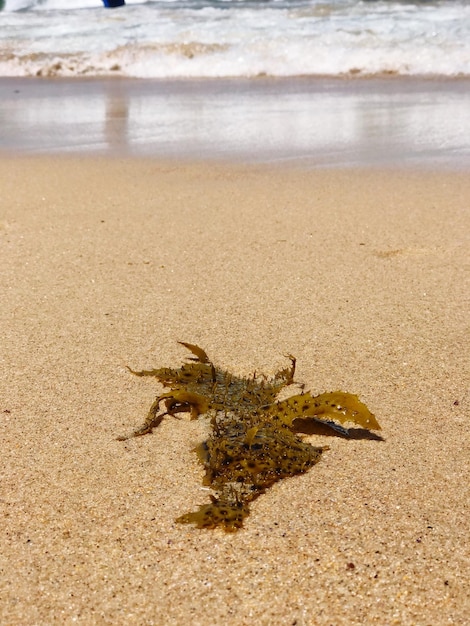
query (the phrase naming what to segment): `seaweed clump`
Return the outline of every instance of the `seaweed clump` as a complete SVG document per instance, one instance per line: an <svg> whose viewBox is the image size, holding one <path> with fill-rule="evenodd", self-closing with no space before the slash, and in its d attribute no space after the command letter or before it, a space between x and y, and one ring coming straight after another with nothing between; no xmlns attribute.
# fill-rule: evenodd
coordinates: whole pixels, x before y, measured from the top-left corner
<svg viewBox="0 0 470 626"><path fill-rule="evenodd" d="M186 513L175 521L182 523L193 523L200 528L220 527L227 531L237 531L249 513L249 503L265 492L272 484L284 478L304 473L319 461L327 447L316 447L301 439L295 431L299 429L299 422L318 422L343 435L349 434L344 424L351 423L368 430L379 430L380 426L374 416L357 396L339 391L313 396L307 391L280 401L276 397L285 386L293 384L296 360L289 354L290 365L279 371L271 378L254 374L250 377L238 377L215 366L204 351L196 345L180 342L194 355L178 369L164 368L139 371L129 370L135 375L152 377L171 390L158 396L153 403L144 424L129 436L134 437L150 433L166 416L188 411L192 420L206 414L210 418L211 434L206 441L197 446L196 452L205 469L204 485L210 486L216 494L210 496L211 502L200 506L197 511Z"/></svg>

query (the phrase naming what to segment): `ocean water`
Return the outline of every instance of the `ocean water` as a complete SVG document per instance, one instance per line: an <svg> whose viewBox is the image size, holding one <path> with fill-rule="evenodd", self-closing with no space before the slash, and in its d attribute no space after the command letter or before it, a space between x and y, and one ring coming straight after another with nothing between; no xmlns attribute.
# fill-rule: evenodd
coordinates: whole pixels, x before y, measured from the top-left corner
<svg viewBox="0 0 470 626"><path fill-rule="evenodd" d="M106 10L100 0L0 0L0 76L123 76L147 78L200 78L316 76L386 76L390 75L464 77L470 76L470 0L402 1L376 0L128 0L125 7Z"/></svg>

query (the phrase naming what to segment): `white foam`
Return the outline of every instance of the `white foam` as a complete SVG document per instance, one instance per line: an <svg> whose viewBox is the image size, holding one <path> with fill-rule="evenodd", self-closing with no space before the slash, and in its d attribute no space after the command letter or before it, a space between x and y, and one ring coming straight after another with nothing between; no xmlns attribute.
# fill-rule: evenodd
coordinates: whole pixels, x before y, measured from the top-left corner
<svg viewBox="0 0 470 626"><path fill-rule="evenodd" d="M127 0L128 6L115 10L105 10L99 0L7 0L6 11L0 12L0 74L4 76L25 76L120 75L152 78L323 75L375 75L380 74L470 76L470 4L464 0L449 3L413 4L343 0L328 3L312 0L243 3L231 0L203 4L204 0L169 0L156 2ZM27 5L31 10L17 12Z"/></svg>
<svg viewBox="0 0 470 626"><path fill-rule="evenodd" d="M28 9L32 11L49 10L62 10L67 11L86 8L93 8L102 7L103 5L102 0L6 0L5 6L4 10L12 12ZM149 0L126 0L127 5L140 4L144 4Z"/></svg>

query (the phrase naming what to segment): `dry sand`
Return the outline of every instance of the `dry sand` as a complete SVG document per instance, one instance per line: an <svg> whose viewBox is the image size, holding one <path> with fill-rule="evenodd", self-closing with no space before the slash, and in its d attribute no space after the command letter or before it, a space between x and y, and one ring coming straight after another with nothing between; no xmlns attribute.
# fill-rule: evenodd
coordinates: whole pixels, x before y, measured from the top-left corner
<svg viewBox="0 0 470 626"><path fill-rule="evenodd" d="M2 441L0 580L0 623L11 625L91 624L182 625L468 625L469 606L469 403L468 254L470 179L466 173L344 170L316 171L93 158L20 158L1 159L0 216L2 350L0 409ZM297 379L315 392L340 388L360 395L382 423L384 441L327 439L331 449L308 474L280 482L253 504L251 516L238 534L202 530L174 523L175 518L209 499L201 486L202 468L191 448L206 435L205 423L167 418L153 435L125 442L115 440L141 423L159 387L151 380L134 378L126 369L179 364L186 353L176 340L199 343L217 363L244 375L256 370L271 373L286 363L285 353L298 358ZM312 443L325 444L325 438L311 436Z"/></svg>

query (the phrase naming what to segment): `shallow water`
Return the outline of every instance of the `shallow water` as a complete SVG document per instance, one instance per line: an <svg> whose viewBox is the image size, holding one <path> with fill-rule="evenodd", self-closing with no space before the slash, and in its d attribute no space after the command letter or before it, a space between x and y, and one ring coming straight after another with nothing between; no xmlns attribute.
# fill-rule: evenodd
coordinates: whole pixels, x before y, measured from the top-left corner
<svg viewBox="0 0 470 626"><path fill-rule="evenodd" d="M26 79L2 79L0 83L0 149L4 151L113 154L204 159L223 159L256 162L289 161L319 166L442 165L458 168L470 166L470 116L470 92L468 80L441 81L400 79L342 80L277 79L197 81L162 81L123 79L75 80Z"/></svg>
<svg viewBox="0 0 470 626"><path fill-rule="evenodd" d="M433 2L410 2L343 0L163 0L151 1L127 0L127 6L112 10L104 9L101 0L6 0L5 8L0 13L0 76L98 76L116 75L148 78L288 76L312 75L321 76L410 75L470 76L470 4L468 0L440 0Z"/></svg>

